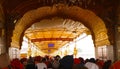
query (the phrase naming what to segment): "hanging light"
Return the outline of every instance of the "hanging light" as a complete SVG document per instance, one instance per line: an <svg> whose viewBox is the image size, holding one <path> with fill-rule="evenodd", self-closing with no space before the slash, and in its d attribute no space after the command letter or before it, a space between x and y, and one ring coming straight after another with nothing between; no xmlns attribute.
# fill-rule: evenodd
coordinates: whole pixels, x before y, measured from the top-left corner
<svg viewBox="0 0 120 69"><path fill-rule="evenodd" d="M67 47L66 45L64 55L67 55L68 54Z"/></svg>
<svg viewBox="0 0 120 69"><path fill-rule="evenodd" d="M31 55L32 50L31 52L31 50L30 41L28 41L28 57L32 56Z"/></svg>
<svg viewBox="0 0 120 69"><path fill-rule="evenodd" d="M75 59L78 52L77 48L76 47L76 40L75 42L74 51L73 55L74 53Z"/></svg>

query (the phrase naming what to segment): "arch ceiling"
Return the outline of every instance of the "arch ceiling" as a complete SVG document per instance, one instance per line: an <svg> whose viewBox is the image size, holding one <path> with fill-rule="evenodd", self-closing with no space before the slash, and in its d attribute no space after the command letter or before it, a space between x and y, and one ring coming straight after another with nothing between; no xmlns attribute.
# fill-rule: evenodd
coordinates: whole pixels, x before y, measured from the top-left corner
<svg viewBox="0 0 120 69"><path fill-rule="evenodd" d="M24 32L26 33L24 33L27 38L33 43L41 50L46 53L51 53L57 50L66 44L72 41L74 41L75 37L76 38L83 33L89 32L89 28L88 30L82 23L68 19L59 18L57 17L53 17L55 18L41 20L40 22L35 23L29 28ZM53 46L48 46L50 45L55 45Z"/></svg>
<svg viewBox="0 0 120 69"><path fill-rule="evenodd" d="M88 10L86 10L76 6L68 6L61 4L57 4L59 5L55 5L51 7L49 6L41 7L34 10L29 11L26 13L24 15L16 24L15 28L13 32L12 41L11 45L12 47L16 47L20 48L21 42L21 38L22 38L24 34L23 34L27 28L28 29L32 24L39 22L43 19L56 17L60 17L66 19L71 19L75 21L81 22L83 24L90 30L93 37L93 38L95 45L96 46L107 45L111 44L110 43L108 39L107 32L104 22L97 16L92 12Z"/></svg>

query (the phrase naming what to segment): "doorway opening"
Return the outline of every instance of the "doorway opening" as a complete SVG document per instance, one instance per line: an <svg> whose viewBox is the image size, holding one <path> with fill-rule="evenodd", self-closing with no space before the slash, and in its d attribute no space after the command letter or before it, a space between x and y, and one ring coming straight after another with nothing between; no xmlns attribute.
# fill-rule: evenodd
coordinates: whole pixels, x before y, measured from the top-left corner
<svg viewBox="0 0 120 69"><path fill-rule="evenodd" d="M81 23L82 22L75 21L71 19L65 19L57 17L55 17L51 19L46 19L42 20L39 22L35 23L25 31L22 46L21 53L21 57L27 57L32 56L32 57L40 55L41 56L50 55L48 56L53 56L60 55L62 57L66 55L74 55L74 57L82 57L86 59L87 58L91 58L91 57L95 58L95 50L94 45L91 34L90 35L90 30Z"/></svg>

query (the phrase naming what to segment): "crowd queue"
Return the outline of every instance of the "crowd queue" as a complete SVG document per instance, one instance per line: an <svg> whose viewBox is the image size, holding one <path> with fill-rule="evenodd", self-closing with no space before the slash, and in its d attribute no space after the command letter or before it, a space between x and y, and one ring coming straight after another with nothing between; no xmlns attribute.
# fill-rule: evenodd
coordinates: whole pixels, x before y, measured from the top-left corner
<svg viewBox="0 0 120 69"><path fill-rule="evenodd" d="M70 55L65 56L62 58L58 55L54 57L53 58L48 56L43 57L39 56L33 57L29 57L29 59L25 58L21 58L21 59L16 58L12 60L11 61L9 65L6 67L1 69L120 69L120 61L113 62L110 60L105 61L93 58L87 59L85 60L81 57L77 58L73 58L73 57L74 56Z"/></svg>

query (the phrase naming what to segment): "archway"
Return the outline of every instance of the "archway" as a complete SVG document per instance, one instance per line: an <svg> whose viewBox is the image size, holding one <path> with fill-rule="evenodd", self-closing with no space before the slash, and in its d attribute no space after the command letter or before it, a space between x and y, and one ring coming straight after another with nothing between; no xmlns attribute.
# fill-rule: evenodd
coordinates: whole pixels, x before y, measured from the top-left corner
<svg viewBox="0 0 120 69"><path fill-rule="evenodd" d="M56 16L64 18L74 19L73 20L81 22L87 27L91 30L93 38L95 45L96 46L107 45L111 44L110 43L108 39L107 30L103 21L97 16L92 12L88 10L80 8L81 7L73 6L68 6L61 4L57 4L59 5L55 5L51 7L49 6L41 7L37 9L29 11L26 13L24 15L17 23L13 32L12 43L11 42L11 47L15 47L20 48L21 44L21 42L23 35L24 31L34 23L41 20L45 18L48 18ZM103 37L104 35L104 39Z"/></svg>

